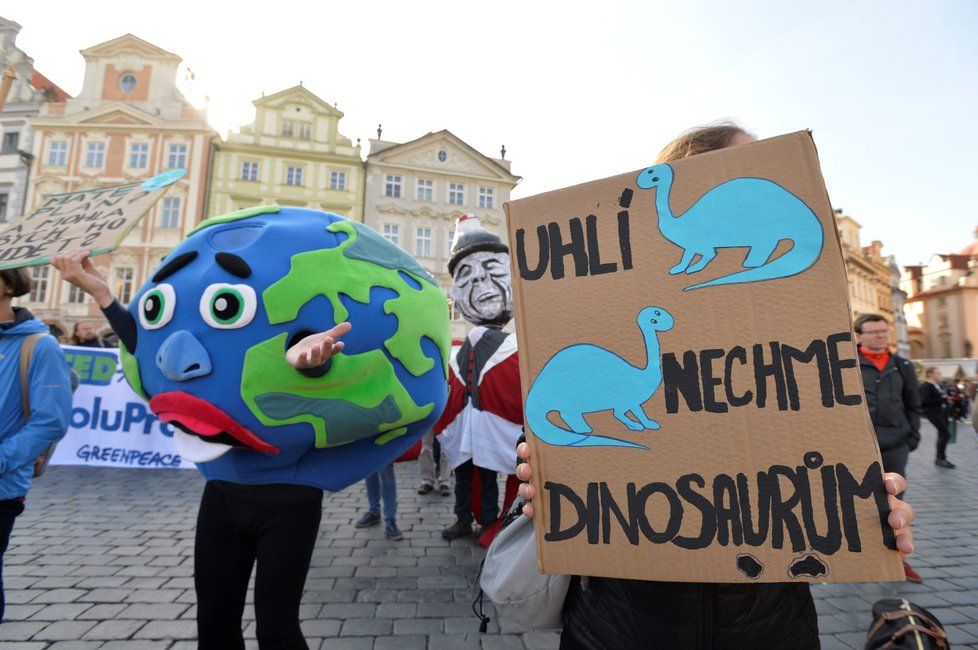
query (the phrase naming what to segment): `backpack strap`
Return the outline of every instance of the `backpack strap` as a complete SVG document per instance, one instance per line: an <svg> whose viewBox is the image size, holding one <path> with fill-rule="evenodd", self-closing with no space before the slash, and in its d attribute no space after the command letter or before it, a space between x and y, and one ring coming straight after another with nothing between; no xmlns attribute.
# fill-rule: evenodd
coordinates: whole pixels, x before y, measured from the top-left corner
<svg viewBox="0 0 978 650"><path fill-rule="evenodd" d="M20 348L19 363L19 373L22 392L23 413L25 422L29 420L30 416L29 375L29 370L33 354L37 343L44 334L40 333L35 333L26 336Z"/></svg>

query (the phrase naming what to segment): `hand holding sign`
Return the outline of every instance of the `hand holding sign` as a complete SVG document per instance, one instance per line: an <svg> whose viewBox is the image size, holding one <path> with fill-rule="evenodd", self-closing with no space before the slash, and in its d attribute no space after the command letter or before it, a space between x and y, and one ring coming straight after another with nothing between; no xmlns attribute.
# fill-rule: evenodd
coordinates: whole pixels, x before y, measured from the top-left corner
<svg viewBox="0 0 978 650"><path fill-rule="evenodd" d="M64 280L81 289L94 298L99 306L103 308L107 307L113 302L114 297L108 284L105 279L94 266L89 257L91 250L82 250L69 253L59 253L52 259L51 263L60 273Z"/></svg>

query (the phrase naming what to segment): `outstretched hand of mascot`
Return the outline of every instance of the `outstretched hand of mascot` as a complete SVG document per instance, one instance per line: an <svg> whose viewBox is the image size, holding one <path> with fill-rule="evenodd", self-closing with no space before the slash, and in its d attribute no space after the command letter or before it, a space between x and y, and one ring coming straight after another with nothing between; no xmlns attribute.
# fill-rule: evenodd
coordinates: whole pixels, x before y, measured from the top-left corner
<svg viewBox="0 0 978 650"><path fill-rule="evenodd" d="M243 483L296 483L337 491L380 469L407 449L436 421L446 403L446 375L450 341L446 298L433 279L412 257L368 227L330 213L273 206L241 211L204 221L165 258L128 307L138 326L134 349L120 349L124 372L132 388L149 401L151 411L174 428L174 444L182 457L196 463L204 477Z"/></svg>

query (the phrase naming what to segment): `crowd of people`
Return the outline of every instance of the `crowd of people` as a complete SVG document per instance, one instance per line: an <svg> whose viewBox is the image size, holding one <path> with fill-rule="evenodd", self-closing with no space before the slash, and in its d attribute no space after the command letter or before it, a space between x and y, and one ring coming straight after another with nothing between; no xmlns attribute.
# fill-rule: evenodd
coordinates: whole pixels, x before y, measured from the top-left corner
<svg viewBox="0 0 978 650"><path fill-rule="evenodd" d="M481 542L488 543L501 515L516 496L531 500L538 491L530 482L530 447L519 441L523 420L516 336L502 329L512 318L512 293L507 246L474 218L464 217L458 225L449 268L454 281L451 298L474 328L450 359L448 403L438 422L417 444L421 495L451 496L454 473L454 522L441 533L446 540L469 536L481 526ZM323 491L304 485L257 485L208 480L201 503L195 552L195 580L199 641L202 648L244 648L241 625L245 593L253 565L275 567L259 578L255 600L259 644L264 647L306 648L299 625L298 610L319 524ZM816 609L807 583L730 584L678 583L575 577L564 606L561 648L645 648L651 629L663 648L721 647L818 648L819 644ZM70 375L63 353L44 324L10 301L30 291L30 278L21 270L0 271L0 379L12 388L0 402L0 562L8 543L15 517L23 511L36 457L66 432L72 403ZM967 412L967 398L944 383L937 368L928 368L924 382L918 382L912 363L890 352L888 324L882 316L867 315L855 322L867 401L881 451L891 508L889 519L902 554L911 554L913 509L902 501L908 456L919 446L921 413L939 430L935 461L940 468L955 468L947 458L948 418L959 419ZM58 256L53 263L65 279L93 296L126 349L134 350L137 320L118 303L83 251ZM397 523L395 464L390 462L366 478L367 507L354 525L360 529L382 524L388 540L404 539ZM731 124L690 131L662 150L660 163L752 141L754 136ZM333 356L340 353L350 325L340 326L305 338L286 351L286 359L295 369L325 373ZM90 322L75 327L70 344L91 347L109 347ZM36 338L32 359L27 360L25 391L17 377L24 363L20 351L28 337ZM908 564L904 565L908 580L921 580ZM500 475L508 477L502 499L498 489ZM3 614L2 575L0 571L0 620ZM533 517L533 504L527 503L522 511Z"/></svg>

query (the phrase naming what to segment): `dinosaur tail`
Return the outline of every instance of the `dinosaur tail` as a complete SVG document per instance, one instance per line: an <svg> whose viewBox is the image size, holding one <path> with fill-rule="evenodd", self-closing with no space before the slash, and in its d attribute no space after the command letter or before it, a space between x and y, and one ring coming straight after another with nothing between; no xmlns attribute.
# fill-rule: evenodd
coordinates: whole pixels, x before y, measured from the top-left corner
<svg viewBox="0 0 978 650"><path fill-rule="evenodd" d="M687 287L683 291L688 291L711 286L746 283L789 277L800 273L812 266L818 259L821 253L823 241L823 235L820 222L812 215L813 223L794 239L792 248L781 256L758 267L747 269Z"/></svg>
<svg viewBox="0 0 978 650"><path fill-rule="evenodd" d="M548 420L547 416L550 411L545 405L541 404L539 399L535 399L532 388L527 400L525 414L526 420L534 435L544 442L551 445L579 447L592 446L614 446L647 449L645 446L609 437L574 432L557 426Z"/></svg>

